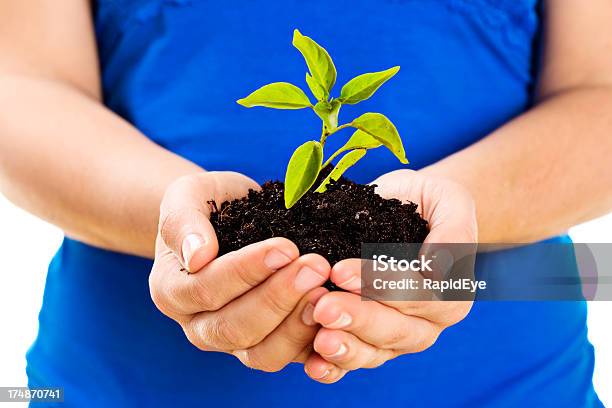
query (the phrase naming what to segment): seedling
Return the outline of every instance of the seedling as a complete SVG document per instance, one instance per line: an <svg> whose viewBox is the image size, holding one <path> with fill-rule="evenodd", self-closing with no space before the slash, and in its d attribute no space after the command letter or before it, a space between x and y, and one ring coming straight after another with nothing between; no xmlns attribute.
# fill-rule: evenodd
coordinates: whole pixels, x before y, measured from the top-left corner
<svg viewBox="0 0 612 408"><path fill-rule="evenodd" d="M303 55L309 71L306 75L306 84L317 101L314 106L302 89L290 83L284 82L277 82L266 85L258 89L245 98L238 100L237 103L248 108L258 106L280 109L296 109L311 108L322 121L322 132L319 141L311 140L298 147L293 154L288 164L285 179L284 199L286 208L292 207L315 183L321 170L331 163L339 155L344 154L329 174L314 191L324 193L331 180L338 180L345 171L363 158L368 150L385 146L404 164L408 163L400 136L392 122L381 113L366 113L346 124L338 125L338 117L341 106L356 104L371 97L377 89L399 71L399 66L378 72L362 74L352 79L342 87L339 98L329 97L336 80L337 73L333 62L327 51L310 38L302 35L296 28L292 43ZM345 144L324 161L324 147L328 137L341 130L350 127L356 130Z"/></svg>

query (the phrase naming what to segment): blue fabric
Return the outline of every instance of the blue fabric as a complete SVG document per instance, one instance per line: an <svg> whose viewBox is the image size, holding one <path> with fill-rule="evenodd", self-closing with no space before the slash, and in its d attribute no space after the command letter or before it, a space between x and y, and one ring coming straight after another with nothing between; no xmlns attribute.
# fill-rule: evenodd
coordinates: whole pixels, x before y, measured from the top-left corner
<svg viewBox="0 0 612 408"><path fill-rule="evenodd" d="M420 168L473 143L528 108L533 81L533 57L539 24L536 0L400 0L372 1L358 0L312 1L98 0L95 16L106 104L157 143L211 170L235 170L261 181L281 177L293 147L319 134L319 123L311 111L280 111L241 108L234 101L265 83L286 80L304 86L305 63L289 42L295 26L322 43L331 53L339 72L339 86L357 74L401 65L402 71L369 101L342 110L340 118L351 118L365 111L381 111L393 120L402 134L412 168ZM200 352L187 341L179 326L156 310L149 296L147 280L152 261L101 250L67 239L50 265L41 314L39 336L27 356L30 385L57 385L65 387L66 406L108 407L229 406L410 406L414 407L489 406L588 407L601 406L592 386L593 350L587 339L585 302L477 302L467 319L445 331L433 348L419 354L402 356L377 369L353 372L336 385L320 385L308 379L298 364L273 375L244 368L235 358L222 354ZM371 151L348 175L362 183L401 166L388 151ZM508 252L479 258L478 268L496 268L511 277L531 272L518 267ZM566 275L577 276L575 265L567 265ZM343 139L332 137L331 145Z"/></svg>

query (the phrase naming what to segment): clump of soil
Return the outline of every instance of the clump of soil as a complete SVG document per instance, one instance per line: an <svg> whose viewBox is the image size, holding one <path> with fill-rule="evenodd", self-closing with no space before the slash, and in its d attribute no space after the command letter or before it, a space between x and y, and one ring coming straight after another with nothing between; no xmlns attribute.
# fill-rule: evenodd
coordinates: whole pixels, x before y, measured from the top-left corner
<svg viewBox="0 0 612 408"><path fill-rule="evenodd" d="M260 191L250 190L247 197L222 203L219 207L214 201L209 204L213 207L211 222L216 230L219 243L219 256L253 243L277 236L288 238L298 246L301 254L316 253L325 257L332 265L343 259L360 257L361 243L422 243L428 233L428 224L417 211L417 205L413 203L403 203L396 199L384 199L374 192L374 186L358 184L342 177L336 182L332 182L325 193L309 192L290 209L284 207L284 184L278 181L270 181L265 183ZM320 181L329 170L320 175Z"/></svg>

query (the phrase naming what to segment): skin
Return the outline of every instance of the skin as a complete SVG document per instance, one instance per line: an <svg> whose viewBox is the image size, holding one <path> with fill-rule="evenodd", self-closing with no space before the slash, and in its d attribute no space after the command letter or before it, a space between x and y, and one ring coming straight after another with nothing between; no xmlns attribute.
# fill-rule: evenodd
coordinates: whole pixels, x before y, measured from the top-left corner
<svg viewBox="0 0 612 408"><path fill-rule="evenodd" d="M305 361L318 328L312 317L302 317L305 311L311 314L319 298L328 292L322 285L330 276L331 266L324 258L316 254L300 255L296 245L284 238L273 238L245 247L217 258L218 244L214 230L209 221L210 207L205 204L210 198L220 202L245 195L249 188L259 188L255 182L236 172L209 172L182 177L170 186L162 201L155 261L149 279L152 299L162 312L179 323L190 341L197 347L206 351L217 351L232 354L249 367L267 371L278 371L293 361Z"/></svg>
<svg viewBox="0 0 612 408"><path fill-rule="evenodd" d="M469 311L470 302L421 302L417 304L357 303L355 290L347 294L328 293L312 283L330 277L342 286L359 272L349 259L331 267L319 255L299 255L293 243L279 238L259 243L216 259L217 243L202 203L214 197L238 197L255 184L248 177L229 172L207 173L196 165L154 144L134 127L104 107L101 101L100 83L90 5L87 0L0 1L0 186L3 194L28 211L61 227L68 235L92 245L121 252L156 258L150 279L151 295L161 311L180 323L189 339L199 348L232 353L248 366L274 372L290 361L304 362L307 375L325 384L339 380L348 370L376 366L393 357L427 348L446 327L460 320ZM382 194L419 202L428 219L444 209L450 211L443 217L429 220L438 223L428 238L431 242L470 242L476 239L475 218L480 242L532 242L564 232L573 225L607 213L612 206L612 182L612 169L608 162L612 154L612 34L612 4L605 0L549 0L545 9L545 36L535 106L475 144L417 173L404 170L382 176L377 183ZM285 263L266 264L266 258L273 250L286 255ZM304 266L314 272L308 284L296 284ZM333 319L345 312L352 320L341 327ZM377 330L376 323L397 329L392 332ZM248 314L251 307L261 308L256 319ZM334 355L341 343L346 349L342 355ZM181 265L193 273L180 272Z"/></svg>
<svg viewBox="0 0 612 408"><path fill-rule="evenodd" d="M534 107L498 129L484 139L424 169L422 173L449 178L467 187L477 203L480 242L489 243L529 243L566 232L569 227L606 214L612 207L612 167L609 163L612 156L612 39L612 3L605 0L582 1L578 0L550 0L545 2L544 25L544 37Z"/></svg>
<svg viewBox="0 0 612 408"><path fill-rule="evenodd" d="M378 367L388 360L404 354L420 352L430 347L444 329L462 320L470 310L472 302L466 301L361 301L361 259L346 259L334 265L331 274L331 280L348 292L334 292L323 295L313 311L313 320L322 325L313 342L314 349L305 364L305 371L311 378L324 383L335 383L350 370ZM377 193L386 198L399 198L417 203L424 218L429 221L430 231L423 245L441 243L477 243L477 229L475 205L468 191L458 184L446 179L439 179L408 170L400 170L383 175L375 180Z"/></svg>

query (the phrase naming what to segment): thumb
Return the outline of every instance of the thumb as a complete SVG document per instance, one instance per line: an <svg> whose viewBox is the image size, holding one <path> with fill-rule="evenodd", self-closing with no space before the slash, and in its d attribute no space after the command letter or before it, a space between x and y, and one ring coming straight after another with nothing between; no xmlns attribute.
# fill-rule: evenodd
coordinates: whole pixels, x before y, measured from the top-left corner
<svg viewBox="0 0 612 408"><path fill-rule="evenodd" d="M160 205L159 234L161 240L175 255L189 272L196 272L217 256L218 249L218 243L214 229L203 206L209 193L197 194L202 190L210 191L213 184L210 175L202 175L186 176L178 179L168 187Z"/></svg>
<svg viewBox="0 0 612 408"><path fill-rule="evenodd" d="M210 209L205 206L206 202L210 200L221 202L246 195L250 189L255 189L259 187L256 182L243 175L233 172L205 172L180 178L170 185L166 191L160 207L159 233L161 240L181 261L184 267L190 272L197 272L216 257L218 253L219 246L215 231L209 219Z"/></svg>
<svg viewBox="0 0 612 408"><path fill-rule="evenodd" d="M207 216L199 210L194 208L184 208L164 213L162 212L160 219L160 235L163 241L169 249L173 251L180 260L184 267L190 272L195 272L202 268L208 263L215 258L218 252L218 243L214 229Z"/></svg>

